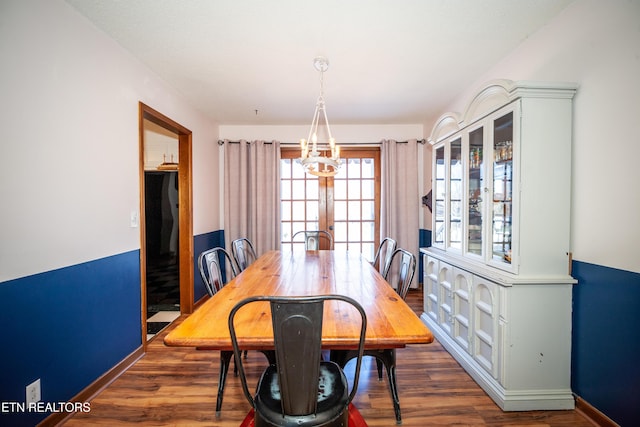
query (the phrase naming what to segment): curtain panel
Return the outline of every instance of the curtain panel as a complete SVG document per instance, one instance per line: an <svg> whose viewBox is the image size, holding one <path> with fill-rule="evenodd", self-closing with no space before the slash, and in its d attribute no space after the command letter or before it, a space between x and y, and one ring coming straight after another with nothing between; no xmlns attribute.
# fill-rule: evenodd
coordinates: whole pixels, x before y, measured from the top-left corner
<svg viewBox="0 0 640 427"><path fill-rule="evenodd" d="M399 248L406 249L415 255L417 260L419 259L419 221L420 205L418 159L418 143L415 138L406 142L400 142L393 140L382 140L381 145L381 203L380 238L390 237L396 240ZM416 287L420 280L414 276L412 287ZM419 271L416 267L416 276Z"/></svg>
<svg viewBox="0 0 640 427"><path fill-rule="evenodd" d="M224 210L225 244L228 249L232 241L238 238L245 237L252 241L258 256L269 250L280 248L280 220L279 216L280 188L279 168L280 164L280 144L277 140L272 142L258 141L246 141L232 142L224 140Z"/></svg>

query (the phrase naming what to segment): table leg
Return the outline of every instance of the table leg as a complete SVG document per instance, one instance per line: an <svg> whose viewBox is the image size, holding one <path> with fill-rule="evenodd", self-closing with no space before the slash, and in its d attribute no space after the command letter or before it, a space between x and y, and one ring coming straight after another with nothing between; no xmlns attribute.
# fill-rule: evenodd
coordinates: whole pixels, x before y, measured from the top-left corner
<svg viewBox="0 0 640 427"><path fill-rule="evenodd" d="M219 418L221 413L221 409L223 398L224 388L229 367L231 359L233 355L233 351L220 351L220 369L218 389L217 399L216 406L216 417Z"/></svg>

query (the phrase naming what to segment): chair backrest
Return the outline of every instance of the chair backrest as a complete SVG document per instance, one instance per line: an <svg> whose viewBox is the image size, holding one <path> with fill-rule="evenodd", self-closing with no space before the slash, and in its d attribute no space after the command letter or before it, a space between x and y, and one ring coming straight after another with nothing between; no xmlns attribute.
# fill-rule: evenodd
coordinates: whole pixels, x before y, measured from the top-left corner
<svg viewBox="0 0 640 427"><path fill-rule="evenodd" d="M324 230L303 230L295 233L292 237L292 242L295 242L298 236L304 236L305 250L312 251L319 250L320 246L320 239L327 239L329 243L329 249L333 249L333 237L328 231Z"/></svg>
<svg viewBox="0 0 640 427"><path fill-rule="evenodd" d="M280 388L283 415L306 415L316 413L319 390L319 376L321 360L322 325L324 302L328 300L336 300L343 301L354 306L360 315L361 321L357 361L351 391L347 402L352 400L357 390L364 347L366 328L366 314L358 302L346 296L338 295L323 295L319 296L297 297L259 296L250 297L238 303L232 310L229 316L229 327L235 358L245 395L254 408L254 399L249 390L241 357L242 348L238 343L234 321L236 313L247 304L263 301L270 302L275 350L275 356Z"/></svg>
<svg viewBox="0 0 640 427"><path fill-rule="evenodd" d="M230 254L223 248L217 247L202 252L198 258L198 265L201 276L208 294L212 296L223 287L225 283L237 274L236 268ZM230 266L230 272L227 270L226 265Z"/></svg>
<svg viewBox="0 0 640 427"><path fill-rule="evenodd" d="M257 259L257 256L255 250L251 241L246 238L240 238L233 241L231 245L232 247L232 253L237 265L239 272L243 271L252 263Z"/></svg>
<svg viewBox="0 0 640 427"><path fill-rule="evenodd" d="M391 263L391 259L397 246L397 242L393 238L385 237L381 242L376 252L375 257L373 263L374 267L378 270L383 277L386 277L389 268Z"/></svg>
<svg viewBox="0 0 640 427"><path fill-rule="evenodd" d="M403 299L405 299L415 273L416 265L416 257L410 252L401 248L395 250L393 253L389 269L387 271L385 278Z"/></svg>

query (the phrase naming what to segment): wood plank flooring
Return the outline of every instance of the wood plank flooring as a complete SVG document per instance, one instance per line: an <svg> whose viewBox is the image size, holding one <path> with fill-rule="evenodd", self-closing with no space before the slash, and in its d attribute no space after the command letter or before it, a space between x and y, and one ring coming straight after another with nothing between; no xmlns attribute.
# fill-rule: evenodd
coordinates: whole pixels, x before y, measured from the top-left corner
<svg viewBox="0 0 640 427"><path fill-rule="evenodd" d="M155 337L148 347L147 354L118 379L91 401L91 412L75 414L66 422L66 426L86 426L90 425L127 426L204 426L237 427L248 412L249 406L242 393L239 378L228 375L221 417L215 418L215 406L219 366L219 353L167 347L162 342L166 330ZM428 425L489 426L555 426L592 427L591 422L575 411L502 412L495 404L438 342L427 345L415 345L397 351L398 367L398 383L404 427L423 427ZM395 426L395 419L386 378L378 382L374 359L368 358L364 363L355 404L370 426ZM266 364L264 356L256 352L250 352L246 366L249 378L257 378ZM422 311L422 290L411 290L406 300L419 315ZM352 368L353 361L346 368Z"/></svg>

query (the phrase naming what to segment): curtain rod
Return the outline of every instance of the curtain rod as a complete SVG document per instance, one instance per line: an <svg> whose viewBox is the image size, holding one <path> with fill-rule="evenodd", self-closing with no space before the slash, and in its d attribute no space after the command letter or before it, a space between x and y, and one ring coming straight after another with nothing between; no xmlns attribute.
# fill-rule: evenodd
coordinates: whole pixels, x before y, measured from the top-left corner
<svg viewBox="0 0 640 427"><path fill-rule="evenodd" d="M362 145L375 145L380 143L378 142L374 142L376 143L365 143L343 144L338 144L341 145L347 146ZM297 146L300 144L296 143L282 143L279 145L284 146ZM426 143L426 139L418 139L417 142L424 145ZM218 140L218 145L224 145L225 141L226 140ZM243 142L241 141L226 141L229 143L235 144ZM410 141L395 141L398 143L407 143ZM272 144L272 142L265 141L264 143L267 144ZM250 141L244 141L248 144L250 144Z"/></svg>
<svg viewBox="0 0 640 427"><path fill-rule="evenodd" d="M227 142L231 144L238 144L242 142L243 141L239 140L237 141L226 141ZM225 141L226 140L218 140L218 145L222 146L223 144L224 146ZM265 144L272 144L272 142L268 141L264 141ZM251 141L247 141L245 140L245 142L250 145Z"/></svg>

